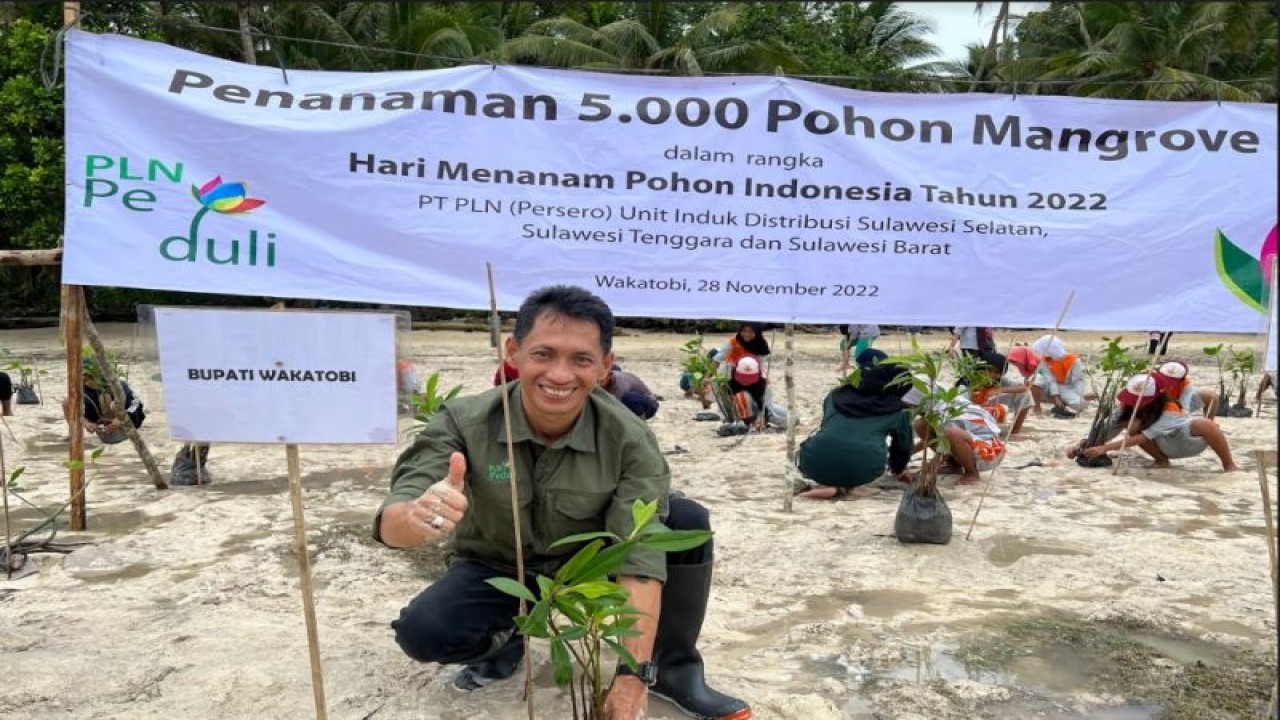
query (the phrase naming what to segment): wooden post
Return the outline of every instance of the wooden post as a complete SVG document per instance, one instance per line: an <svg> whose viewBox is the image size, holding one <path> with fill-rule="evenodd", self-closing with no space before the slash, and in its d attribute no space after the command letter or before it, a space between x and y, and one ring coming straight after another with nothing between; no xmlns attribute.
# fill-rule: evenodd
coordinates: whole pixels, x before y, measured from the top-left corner
<svg viewBox="0 0 1280 720"><path fill-rule="evenodd" d="M110 360L104 345L85 309L83 320L83 330L89 341L97 358L97 362L110 393L115 396L118 407L123 408L127 406L126 394ZM158 469L155 460L128 414L122 411L119 418L128 437L138 454L156 489L168 489L168 484Z"/></svg>
<svg viewBox="0 0 1280 720"><path fill-rule="evenodd" d="M69 427L69 462L71 507L70 512L71 529L78 531L86 530L86 509L84 495L83 383L81 349L81 320L83 316L84 300L81 286L63 285L61 292L61 321L67 361L67 419ZM63 15L64 25L77 25L80 13L80 2L66 0L63 4Z"/></svg>
<svg viewBox="0 0 1280 720"><path fill-rule="evenodd" d="M783 506L784 512L793 512L793 481L796 468L795 462L797 413L796 408L796 394L793 369L794 365L794 324L789 322L784 325L785 348L784 377L787 405L786 446L786 464L784 475L786 486Z"/></svg>
<svg viewBox="0 0 1280 720"><path fill-rule="evenodd" d="M15 266L38 266L61 265L63 251L61 247L52 249L28 250L0 250L0 266L10 267Z"/></svg>
<svg viewBox="0 0 1280 720"><path fill-rule="evenodd" d="M67 401L65 405L69 432L69 451L68 468L70 476L70 522L72 530L81 531L86 529L86 505L84 495L84 420L82 349L82 319L84 315L84 299L83 290L80 286L64 285L62 289L62 325L67 367Z"/></svg>
<svg viewBox="0 0 1280 720"><path fill-rule="evenodd" d="M297 444L290 443L285 446L287 459L290 495L294 525L294 549L297 556L305 619L316 716L319 720L327 720L327 712L323 681L323 676L318 641L318 633L311 573L307 543L303 503L299 453Z"/></svg>

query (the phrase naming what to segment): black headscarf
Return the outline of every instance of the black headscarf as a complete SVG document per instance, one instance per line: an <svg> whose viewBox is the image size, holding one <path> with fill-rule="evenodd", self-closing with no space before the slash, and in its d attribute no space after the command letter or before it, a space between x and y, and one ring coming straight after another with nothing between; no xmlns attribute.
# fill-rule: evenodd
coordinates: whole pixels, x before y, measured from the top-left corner
<svg viewBox="0 0 1280 720"><path fill-rule="evenodd" d="M763 357L770 354L770 348L764 336L764 329L761 324L753 322L742 322L739 329L735 335L738 342L744 350L751 354L759 357ZM754 329L756 334L756 338L749 342L743 338L741 330L748 327Z"/></svg>
<svg viewBox="0 0 1280 720"><path fill-rule="evenodd" d="M907 373L907 369L898 365L881 363L888 356L880 350L868 349L857 355L856 362L861 370L860 381L857 386L844 385L832 392L832 399L836 410L847 417L870 417L892 414L902 410L901 398L910 390L910 384L890 384L901 375Z"/></svg>

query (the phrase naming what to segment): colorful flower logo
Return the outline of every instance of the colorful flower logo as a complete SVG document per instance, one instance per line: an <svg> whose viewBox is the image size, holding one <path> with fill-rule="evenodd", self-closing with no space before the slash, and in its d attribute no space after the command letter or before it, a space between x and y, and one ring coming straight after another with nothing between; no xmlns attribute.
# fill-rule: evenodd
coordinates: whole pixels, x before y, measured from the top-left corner
<svg viewBox="0 0 1280 720"><path fill-rule="evenodd" d="M243 182L225 183L220 176L218 176L198 189L193 185L191 189L193 198L202 205L204 209L211 210L223 214L239 214L248 212L265 204L264 200L250 198L246 197L245 187Z"/></svg>
<svg viewBox="0 0 1280 720"><path fill-rule="evenodd" d="M1277 226L1273 226L1262 245L1260 257L1256 258L1235 244L1219 228L1215 234L1215 258L1218 272L1225 286L1242 301L1259 312L1267 312L1266 298L1274 270L1277 256Z"/></svg>

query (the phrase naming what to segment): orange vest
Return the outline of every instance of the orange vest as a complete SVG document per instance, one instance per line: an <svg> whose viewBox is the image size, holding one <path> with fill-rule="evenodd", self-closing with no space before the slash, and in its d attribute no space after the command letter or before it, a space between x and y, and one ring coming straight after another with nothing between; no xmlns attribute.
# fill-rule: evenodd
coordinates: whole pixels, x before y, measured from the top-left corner
<svg viewBox="0 0 1280 720"><path fill-rule="evenodd" d="M1058 383L1066 383L1072 368L1075 363L1077 356L1073 354L1068 354L1059 359L1046 358L1042 361L1048 365Z"/></svg>

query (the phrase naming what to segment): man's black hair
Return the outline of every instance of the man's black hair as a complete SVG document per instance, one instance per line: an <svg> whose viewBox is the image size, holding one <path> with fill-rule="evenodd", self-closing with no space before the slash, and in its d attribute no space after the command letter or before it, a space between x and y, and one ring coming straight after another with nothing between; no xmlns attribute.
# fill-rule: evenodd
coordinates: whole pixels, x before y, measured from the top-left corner
<svg viewBox="0 0 1280 720"><path fill-rule="evenodd" d="M610 352L614 327L614 319L611 309L602 299L578 286L556 285L542 288L533 292L522 304L517 313L514 336L519 344L531 331L537 319L545 313L581 320L589 320L599 326L602 350L606 355Z"/></svg>

